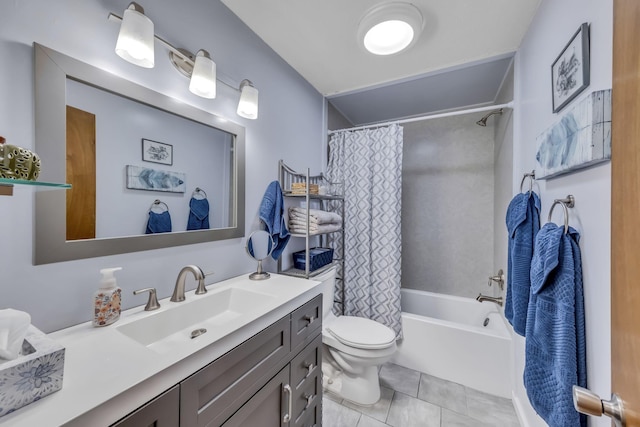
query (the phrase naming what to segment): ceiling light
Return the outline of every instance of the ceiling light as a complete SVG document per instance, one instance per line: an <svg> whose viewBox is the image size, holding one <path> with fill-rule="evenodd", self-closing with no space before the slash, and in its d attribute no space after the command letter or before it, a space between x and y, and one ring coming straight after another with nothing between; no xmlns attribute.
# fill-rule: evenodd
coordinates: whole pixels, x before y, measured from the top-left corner
<svg viewBox="0 0 640 427"><path fill-rule="evenodd" d="M241 94L237 110L237 114L242 117L249 119L256 119L258 116L258 91L249 80L244 79L240 85L240 90Z"/></svg>
<svg viewBox="0 0 640 427"><path fill-rule="evenodd" d="M144 15L144 9L139 5L132 2L124 12L115 50L119 56L129 62L142 67L149 68L154 68L154 26L152 21Z"/></svg>
<svg viewBox="0 0 640 427"><path fill-rule="evenodd" d="M216 97L216 65L211 58L207 51L203 50L199 50L196 56L190 80L189 89L192 93L202 97L211 99Z"/></svg>
<svg viewBox="0 0 640 427"><path fill-rule="evenodd" d="M418 8L408 3L387 3L375 7L365 14L360 22L358 30L358 41L368 52L378 55L391 55L407 49L415 43L419 37L424 25L423 16Z"/></svg>

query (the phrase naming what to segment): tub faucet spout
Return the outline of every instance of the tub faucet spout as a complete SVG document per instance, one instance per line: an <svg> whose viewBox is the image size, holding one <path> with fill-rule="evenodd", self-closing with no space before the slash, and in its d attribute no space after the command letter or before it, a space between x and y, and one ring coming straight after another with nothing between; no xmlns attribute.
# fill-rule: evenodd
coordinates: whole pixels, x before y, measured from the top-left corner
<svg viewBox="0 0 640 427"><path fill-rule="evenodd" d="M503 304L503 298L501 297L493 297L484 295L480 293L476 299L477 301L482 302L487 301L492 302L500 306L504 305Z"/></svg>

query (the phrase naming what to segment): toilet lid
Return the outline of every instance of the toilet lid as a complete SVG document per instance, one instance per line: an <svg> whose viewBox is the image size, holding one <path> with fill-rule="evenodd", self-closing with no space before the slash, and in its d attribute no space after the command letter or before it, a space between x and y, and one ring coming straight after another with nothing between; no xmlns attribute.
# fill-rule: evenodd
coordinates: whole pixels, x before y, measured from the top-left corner
<svg viewBox="0 0 640 427"><path fill-rule="evenodd" d="M326 329L329 333L339 341L344 344L351 347L365 349L380 349L390 347L395 341L396 337L394 332L390 328L375 321L365 318L350 316L342 316L335 318Z"/></svg>

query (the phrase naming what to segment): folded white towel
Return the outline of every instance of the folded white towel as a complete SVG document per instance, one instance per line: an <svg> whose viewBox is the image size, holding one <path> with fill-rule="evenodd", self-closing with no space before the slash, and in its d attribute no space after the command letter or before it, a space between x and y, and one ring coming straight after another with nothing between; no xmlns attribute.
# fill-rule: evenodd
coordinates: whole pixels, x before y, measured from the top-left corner
<svg viewBox="0 0 640 427"><path fill-rule="evenodd" d="M309 209L309 217L310 223L314 222L318 224L342 224L342 217L336 213L320 210L313 209ZM291 207L289 210L289 217L297 219L306 221L307 215L307 211L305 208Z"/></svg>
<svg viewBox="0 0 640 427"><path fill-rule="evenodd" d="M323 224L312 227L309 227L309 233L312 235L319 234L323 234L337 231L341 230L342 226L341 224ZM289 231L294 234L306 234L306 227L303 225L296 225L289 223Z"/></svg>
<svg viewBox="0 0 640 427"><path fill-rule="evenodd" d="M12 360L18 357L28 328L31 323L31 318L29 314L25 312L11 309L0 310L0 359Z"/></svg>

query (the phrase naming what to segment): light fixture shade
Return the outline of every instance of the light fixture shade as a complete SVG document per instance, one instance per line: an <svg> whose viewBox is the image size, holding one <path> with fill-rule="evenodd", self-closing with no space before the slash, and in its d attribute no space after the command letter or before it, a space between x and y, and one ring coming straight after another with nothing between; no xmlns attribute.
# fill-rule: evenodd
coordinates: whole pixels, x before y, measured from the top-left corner
<svg viewBox="0 0 640 427"><path fill-rule="evenodd" d="M249 119L257 119L258 115L258 91L249 80L243 80L240 85L240 99L238 104L237 113L240 116Z"/></svg>
<svg viewBox="0 0 640 427"><path fill-rule="evenodd" d="M205 98L212 99L216 97L216 65L206 50L199 50L196 55L195 61L190 79L189 90L196 95Z"/></svg>
<svg viewBox="0 0 640 427"><path fill-rule="evenodd" d="M414 44L419 37L424 26L424 20L422 14L418 8L410 3L388 3L377 6L367 12L360 22L358 30L358 41L368 52L378 55L391 55L405 50Z"/></svg>
<svg viewBox="0 0 640 427"><path fill-rule="evenodd" d="M146 68L154 68L154 26L152 21L144 15L143 10L139 5L132 2L124 12L115 50L120 57L133 64Z"/></svg>

